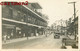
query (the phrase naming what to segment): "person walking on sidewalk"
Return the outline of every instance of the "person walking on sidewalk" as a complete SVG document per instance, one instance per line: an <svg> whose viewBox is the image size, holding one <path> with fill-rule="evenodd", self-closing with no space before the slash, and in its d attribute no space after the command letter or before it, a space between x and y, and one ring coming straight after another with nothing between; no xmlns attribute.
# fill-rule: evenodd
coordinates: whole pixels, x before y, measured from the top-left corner
<svg viewBox="0 0 80 51"><path fill-rule="evenodd" d="M7 34L6 36L6 34L2 37L4 37L4 43L6 43Z"/></svg>

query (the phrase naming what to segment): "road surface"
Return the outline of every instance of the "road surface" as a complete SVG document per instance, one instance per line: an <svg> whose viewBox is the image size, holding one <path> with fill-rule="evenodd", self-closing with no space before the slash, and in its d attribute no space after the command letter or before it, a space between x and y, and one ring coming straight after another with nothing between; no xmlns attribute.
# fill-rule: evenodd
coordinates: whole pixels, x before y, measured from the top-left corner
<svg viewBox="0 0 80 51"><path fill-rule="evenodd" d="M5 49L60 49L60 48L62 44L61 39L62 41L62 38L58 39L54 39L53 34L52 34L47 37L45 37L45 36L33 39L27 40L22 41L8 44L2 45L2 48Z"/></svg>

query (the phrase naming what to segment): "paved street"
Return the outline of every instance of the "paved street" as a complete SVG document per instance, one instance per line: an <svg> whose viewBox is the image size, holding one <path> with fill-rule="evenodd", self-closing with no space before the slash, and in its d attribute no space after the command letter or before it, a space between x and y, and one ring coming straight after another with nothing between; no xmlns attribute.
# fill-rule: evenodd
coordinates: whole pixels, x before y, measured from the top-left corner
<svg viewBox="0 0 80 51"><path fill-rule="evenodd" d="M61 38L59 39L54 39L53 34L52 34L47 37L45 37L45 36L33 39L20 41L19 42L11 43L3 45L3 49L7 48L8 49L60 49L61 45L62 45Z"/></svg>

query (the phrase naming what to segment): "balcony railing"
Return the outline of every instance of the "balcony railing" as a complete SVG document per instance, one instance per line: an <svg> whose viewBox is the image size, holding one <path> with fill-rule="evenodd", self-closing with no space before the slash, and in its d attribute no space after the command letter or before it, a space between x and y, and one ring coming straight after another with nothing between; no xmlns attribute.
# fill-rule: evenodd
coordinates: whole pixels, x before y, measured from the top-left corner
<svg viewBox="0 0 80 51"><path fill-rule="evenodd" d="M48 21L44 18L43 18L41 13L37 12L30 8L24 5L23 6L33 13L37 15L39 17L45 21ZM41 15L41 16L40 17L40 15Z"/></svg>

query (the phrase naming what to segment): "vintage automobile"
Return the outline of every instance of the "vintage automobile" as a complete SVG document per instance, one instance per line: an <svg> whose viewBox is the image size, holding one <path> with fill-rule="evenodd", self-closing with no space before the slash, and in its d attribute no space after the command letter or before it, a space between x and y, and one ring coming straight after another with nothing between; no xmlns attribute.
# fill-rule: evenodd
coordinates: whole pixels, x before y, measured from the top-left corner
<svg viewBox="0 0 80 51"><path fill-rule="evenodd" d="M59 39L60 37L60 36L57 32L54 36L55 39Z"/></svg>

